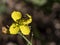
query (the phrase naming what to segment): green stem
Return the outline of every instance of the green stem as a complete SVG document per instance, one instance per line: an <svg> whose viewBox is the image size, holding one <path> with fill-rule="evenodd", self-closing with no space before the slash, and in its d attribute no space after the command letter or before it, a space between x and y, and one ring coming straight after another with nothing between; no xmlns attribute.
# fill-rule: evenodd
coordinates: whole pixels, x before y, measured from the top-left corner
<svg viewBox="0 0 60 45"><path fill-rule="evenodd" d="M32 40L33 38L33 32L31 35L31 43L34 41Z"/></svg>
<svg viewBox="0 0 60 45"><path fill-rule="evenodd" d="M22 36L27 42L28 44L32 45L32 43L23 35L19 32L18 34Z"/></svg>

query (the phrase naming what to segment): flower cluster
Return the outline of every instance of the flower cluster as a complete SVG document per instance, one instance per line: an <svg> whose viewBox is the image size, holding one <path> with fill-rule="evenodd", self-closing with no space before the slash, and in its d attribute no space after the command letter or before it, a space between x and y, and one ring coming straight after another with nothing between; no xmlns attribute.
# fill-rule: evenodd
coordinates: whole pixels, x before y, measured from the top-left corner
<svg viewBox="0 0 60 45"><path fill-rule="evenodd" d="M13 11L11 15L12 19L16 22L15 23L11 23L13 24L9 27L9 30L10 34L18 34L18 32L20 32L24 35L29 35L30 33L30 27L28 26L32 21L32 17L28 14L25 15L29 18L26 20L23 18L22 20L22 16L21 12L17 11Z"/></svg>

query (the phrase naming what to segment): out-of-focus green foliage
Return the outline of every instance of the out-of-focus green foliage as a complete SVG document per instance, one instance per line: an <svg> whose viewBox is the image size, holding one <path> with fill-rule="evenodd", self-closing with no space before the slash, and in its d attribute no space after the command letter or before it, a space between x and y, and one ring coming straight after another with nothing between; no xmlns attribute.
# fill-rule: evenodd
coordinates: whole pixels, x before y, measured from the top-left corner
<svg viewBox="0 0 60 45"><path fill-rule="evenodd" d="M0 13L6 12L6 8L7 9L5 5L4 4L0 4Z"/></svg>
<svg viewBox="0 0 60 45"><path fill-rule="evenodd" d="M25 1L30 2L35 5L41 6L47 3L47 0L27 0Z"/></svg>
<svg viewBox="0 0 60 45"><path fill-rule="evenodd" d="M53 0L56 2L60 3L60 0Z"/></svg>
<svg viewBox="0 0 60 45"><path fill-rule="evenodd" d="M7 12L6 0L1 0L0 3L0 14L5 13L3 12Z"/></svg>

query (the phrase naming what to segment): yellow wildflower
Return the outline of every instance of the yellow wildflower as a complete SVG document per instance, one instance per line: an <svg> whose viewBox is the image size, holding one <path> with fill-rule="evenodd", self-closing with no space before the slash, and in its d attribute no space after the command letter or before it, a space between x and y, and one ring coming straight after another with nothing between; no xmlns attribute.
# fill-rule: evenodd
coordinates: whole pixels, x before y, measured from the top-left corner
<svg viewBox="0 0 60 45"><path fill-rule="evenodd" d="M32 18L29 14L25 14L27 15L29 19L26 19L28 20L21 22L24 24L30 24L32 22Z"/></svg>
<svg viewBox="0 0 60 45"><path fill-rule="evenodd" d="M17 20L21 19L22 15L21 12L15 11L13 11L11 15L12 19L16 22Z"/></svg>
<svg viewBox="0 0 60 45"><path fill-rule="evenodd" d="M16 22L18 20L21 21L17 23L19 24L15 23L17 24L14 23L11 25L9 29L11 35L12 34L18 34L19 30L20 30L22 34L27 35L31 34L30 33L30 29L28 25L29 24L32 22L32 18L29 14L25 14L27 15L29 19L25 20L26 19L21 19L22 15L21 13L17 11L13 11L11 15L12 19ZM21 20L19 20L19 19L20 19Z"/></svg>
<svg viewBox="0 0 60 45"><path fill-rule="evenodd" d="M30 34L30 30L29 26L23 25L20 26L20 31L23 33L21 34L28 35Z"/></svg>
<svg viewBox="0 0 60 45"><path fill-rule="evenodd" d="M17 26L14 22L10 27L9 30L11 35L12 34L17 34L19 30L18 24Z"/></svg>

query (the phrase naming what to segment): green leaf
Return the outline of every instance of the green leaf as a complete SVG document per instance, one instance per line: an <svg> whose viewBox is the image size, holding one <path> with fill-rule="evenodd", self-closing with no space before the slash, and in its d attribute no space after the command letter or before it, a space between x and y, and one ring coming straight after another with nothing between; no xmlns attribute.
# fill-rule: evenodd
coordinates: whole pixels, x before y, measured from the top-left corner
<svg viewBox="0 0 60 45"><path fill-rule="evenodd" d="M30 1L26 0L28 2L30 2L34 4L35 5L41 6L47 3L47 0L28 0Z"/></svg>

